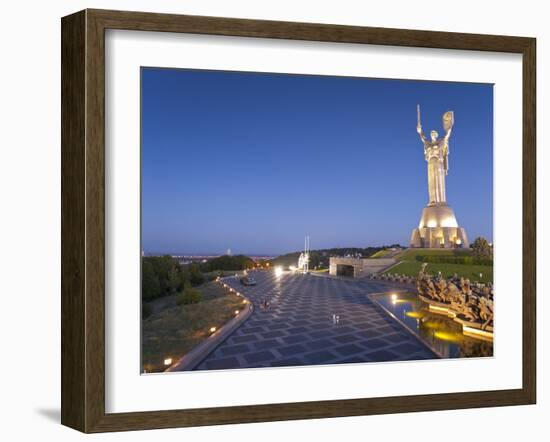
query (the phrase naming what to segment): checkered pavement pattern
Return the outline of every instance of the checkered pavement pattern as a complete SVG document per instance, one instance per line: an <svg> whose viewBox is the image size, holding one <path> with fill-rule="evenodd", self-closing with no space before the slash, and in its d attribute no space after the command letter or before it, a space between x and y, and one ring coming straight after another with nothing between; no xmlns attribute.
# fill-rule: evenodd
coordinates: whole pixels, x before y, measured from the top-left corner
<svg viewBox="0 0 550 442"><path fill-rule="evenodd" d="M368 297L369 293L391 292L391 286L370 280L337 279L319 276L286 273L277 278L273 272L258 272L253 275L257 282L257 286L243 287L237 278L224 279L225 283L242 293L254 304L254 311L250 318L225 340L198 365L194 370L205 370L295 366L348 363L435 359L436 355L386 314L378 309ZM268 308L262 307L267 300Z"/></svg>

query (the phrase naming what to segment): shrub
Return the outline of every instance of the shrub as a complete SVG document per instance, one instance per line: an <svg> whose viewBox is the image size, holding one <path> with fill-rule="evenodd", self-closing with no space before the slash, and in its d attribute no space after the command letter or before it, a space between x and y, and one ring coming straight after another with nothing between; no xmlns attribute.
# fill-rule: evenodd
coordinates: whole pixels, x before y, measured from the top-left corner
<svg viewBox="0 0 550 442"><path fill-rule="evenodd" d="M153 309L151 305L146 303L143 303L142 306L142 319L144 320L151 316Z"/></svg>
<svg viewBox="0 0 550 442"><path fill-rule="evenodd" d="M177 295L176 300L176 305L181 305L196 304L201 302L203 298L202 294L199 290L187 287L189 288L185 288L183 292Z"/></svg>

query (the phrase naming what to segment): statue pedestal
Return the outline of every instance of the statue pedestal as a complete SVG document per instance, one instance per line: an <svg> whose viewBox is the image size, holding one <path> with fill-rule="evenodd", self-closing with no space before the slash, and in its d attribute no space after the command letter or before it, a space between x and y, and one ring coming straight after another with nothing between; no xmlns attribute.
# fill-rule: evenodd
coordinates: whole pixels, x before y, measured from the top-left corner
<svg viewBox="0 0 550 442"><path fill-rule="evenodd" d="M411 235L410 247L435 248L469 248L469 242L464 228L458 226L453 209L445 203L438 203L424 207L418 228L414 229Z"/></svg>

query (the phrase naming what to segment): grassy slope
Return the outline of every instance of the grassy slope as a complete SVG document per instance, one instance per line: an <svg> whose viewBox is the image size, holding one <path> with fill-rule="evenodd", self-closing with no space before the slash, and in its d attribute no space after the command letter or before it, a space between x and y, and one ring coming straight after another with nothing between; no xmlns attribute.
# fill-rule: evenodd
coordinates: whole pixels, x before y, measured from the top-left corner
<svg viewBox="0 0 550 442"><path fill-rule="evenodd" d="M209 328L213 326L218 328L234 317L234 311L242 308L243 299L234 295L228 295L222 286L214 282L210 282L198 288L203 292L203 301L198 304L177 306L174 302L166 302L165 308L155 313L150 317L142 322L142 358L143 368L150 372L164 370L163 362L165 358L172 358L173 363L209 336Z"/></svg>
<svg viewBox="0 0 550 442"><path fill-rule="evenodd" d="M430 274L437 274L440 270L445 277L450 277L455 273L460 276L467 278L473 281L488 282L493 282L493 266L456 264L444 263L428 263L427 269ZM421 262L416 260L416 256L431 256L435 255L452 256L462 256L471 254L471 250L451 249L409 249L404 252L400 263L390 269L389 272L403 274L413 276L417 275L421 267ZM483 276L480 278L480 272Z"/></svg>
<svg viewBox="0 0 550 442"><path fill-rule="evenodd" d="M381 258L391 253L391 251L387 249L385 249L377 252L370 256L370 258Z"/></svg>

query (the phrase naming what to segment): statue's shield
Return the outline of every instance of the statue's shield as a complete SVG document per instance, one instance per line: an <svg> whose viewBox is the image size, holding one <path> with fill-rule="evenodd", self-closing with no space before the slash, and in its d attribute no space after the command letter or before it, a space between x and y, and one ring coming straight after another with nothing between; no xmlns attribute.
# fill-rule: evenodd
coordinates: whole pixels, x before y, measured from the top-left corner
<svg viewBox="0 0 550 442"><path fill-rule="evenodd" d="M445 131L447 131L453 127L454 123L454 112L452 111L448 111L443 114L443 126Z"/></svg>

